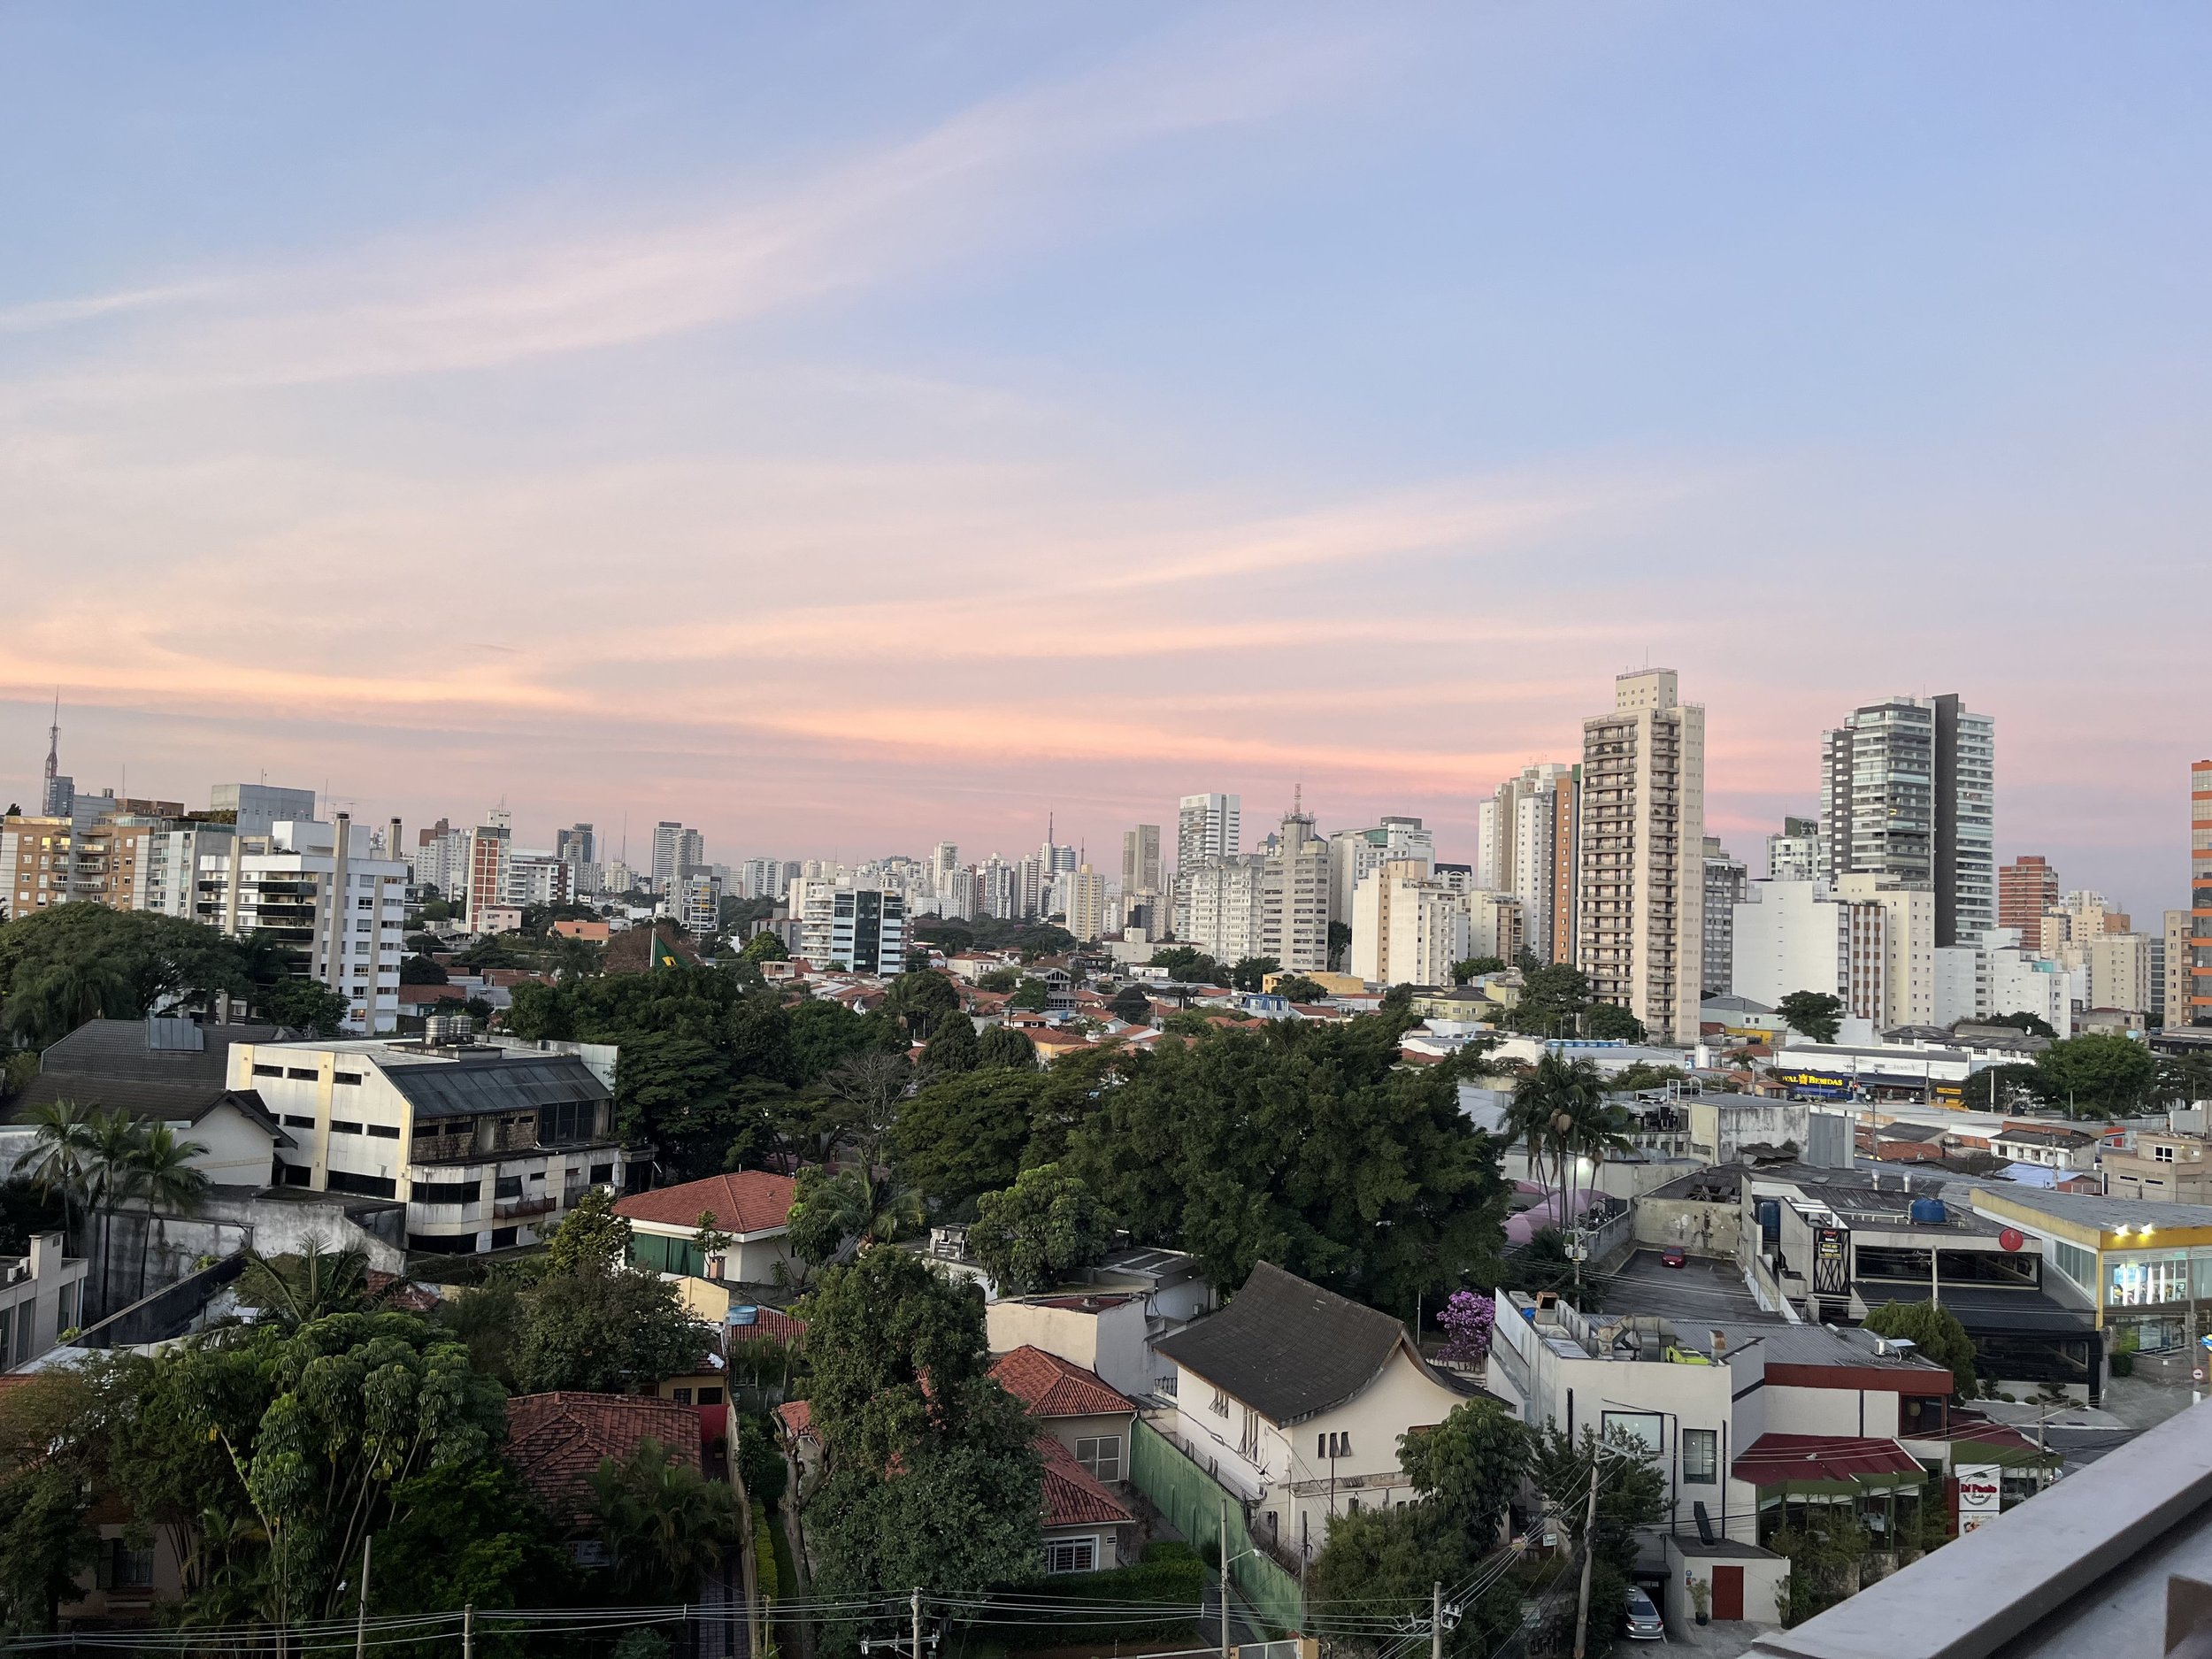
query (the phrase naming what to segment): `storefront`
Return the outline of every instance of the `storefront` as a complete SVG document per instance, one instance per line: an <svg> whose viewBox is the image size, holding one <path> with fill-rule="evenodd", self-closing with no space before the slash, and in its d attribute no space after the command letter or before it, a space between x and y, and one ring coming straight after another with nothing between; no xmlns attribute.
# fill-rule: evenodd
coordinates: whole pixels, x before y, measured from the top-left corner
<svg viewBox="0 0 2212 1659"><path fill-rule="evenodd" d="M2062 1282L2093 1309L2107 1353L2176 1352L2212 1330L2212 1208L2029 1189L2005 1191L1983 1187L1976 1191L1975 1210L2042 1240L2048 1288Z"/></svg>

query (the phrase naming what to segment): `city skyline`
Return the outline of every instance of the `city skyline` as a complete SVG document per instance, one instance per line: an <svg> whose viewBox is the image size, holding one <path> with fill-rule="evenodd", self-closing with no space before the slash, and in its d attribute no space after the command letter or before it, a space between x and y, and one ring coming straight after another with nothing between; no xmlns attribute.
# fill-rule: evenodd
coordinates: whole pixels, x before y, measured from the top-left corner
<svg viewBox="0 0 2212 1659"><path fill-rule="evenodd" d="M90 14L19 12L0 131L47 163L0 178L0 211L25 227L0 278L0 557L14 609L0 672L0 790L32 805L54 686L64 694L64 766L80 783L196 800L207 782L264 772L419 822L509 799L531 824L680 818L726 852L834 856L1034 844L1050 811L1103 869L1120 833L1201 789L1238 793L1263 833L1299 788L1326 829L1417 814L1463 860L1479 802L1531 761L1572 761L1581 718L1623 668L1669 664L1708 713L1708 827L1738 855L1818 798L1813 746L1840 708L1955 687L2000 724L1996 858L2030 852L2145 915L2184 902L2190 731L2185 664L2139 641L2145 598L2185 590L2205 509L2207 324L2185 274L2202 266L2204 136L2188 111L2212 20L2184 13L2110 20L2087 40L2055 10L1967 6L1878 30L1847 12L1606 18L1226 9L739 19L680 7L654 32L557 13L518 50L513 16L161 19L126 33ZM2033 653L1997 653L2092 579L2108 619Z"/></svg>

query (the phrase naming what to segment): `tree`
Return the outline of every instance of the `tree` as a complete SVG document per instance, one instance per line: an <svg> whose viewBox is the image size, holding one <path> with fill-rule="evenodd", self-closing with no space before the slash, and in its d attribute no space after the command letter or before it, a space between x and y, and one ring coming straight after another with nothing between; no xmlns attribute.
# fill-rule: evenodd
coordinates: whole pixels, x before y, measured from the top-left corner
<svg viewBox="0 0 2212 1659"><path fill-rule="evenodd" d="M1436 1520L1455 1531L1472 1553L1483 1551L1497 1540L1511 1500L1530 1469L1534 1447L1530 1431L1499 1401L1486 1397L1468 1400L1432 1429L1402 1435L1399 1443L1401 1466L1423 1500L1434 1507Z"/></svg>
<svg viewBox="0 0 2212 1659"><path fill-rule="evenodd" d="M20 1170L47 1196L58 1199L64 1206L65 1233L74 1232L76 1247L81 1255L85 1241L83 1227L71 1228L72 1211L88 1219L89 1197L88 1175L92 1153L92 1113L78 1102L57 1098L27 1108L19 1119L33 1130L32 1147Z"/></svg>
<svg viewBox="0 0 2212 1659"><path fill-rule="evenodd" d="M826 1479L809 1509L825 1595L902 1594L917 1586L926 1594L969 1594L1034 1576L1041 1548L1039 1521L1041 1469L1026 1411L990 1377L981 1295L973 1286L956 1286L922 1257L903 1250L875 1247L848 1265L829 1269L799 1310L807 1321L812 1418L825 1450Z"/></svg>
<svg viewBox="0 0 2212 1659"><path fill-rule="evenodd" d="M772 932L763 930L755 933L747 941L741 954L747 960L757 964L789 960L789 950L780 935Z"/></svg>
<svg viewBox="0 0 2212 1659"><path fill-rule="evenodd" d="M957 1073L931 1080L902 1110L891 1141L892 1160L902 1179L925 1196L941 1214L960 1211L980 1195L1012 1185L1020 1170L1023 1153L1030 1137L1032 1107L1041 1094L1041 1080L1032 1065L1022 1069L990 1068Z"/></svg>
<svg viewBox="0 0 2212 1659"><path fill-rule="evenodd" d="M1508 965L1502 958L1493 955L1463 959L1455 963L1450 970L1454 984L1465 985L1486 974L1505 972Z"/></svg>
<svg viewBox="0 0 2212 1659"><path fill-rule="evenodd" d="M405 956L400 964L399 981L402 985L431 985L449 983L449 975L445 968L426 956L417 954Z"/></svg>
<svg viewBox="0 0 2212 1659"><path fill-rule="evenodd" d="M1033 1070L1036 1064L1035 1044L1020 1030L1002 1025L994 1025L985 1030L979 1038L979 1067Z"/></svg>
<svg viewBox="0 0 2212 1659"><path fill-rule="evenodd" d="M963 1012L941 1019L925 1047L921 1065L924 1073L932 1077L943 1077L973 1071L979 1062L980 1048L973 1020Z"/></svg>
<svg viewBox="0 0 2212 1659"><path fill-rule="evenodd" d="M736 1493L724 1481L706 1479L695 1467L674 1460L658 1441L642 1438L626 1460L603 1458L587 1481L611 1561L610 1572L618 1590L643 1603L657 1605L690 1601L705 1574L720 1567L726 1550L745 1533Z"/></svg>
<svg viewBox="0 0 2212 1659"><path fill-rule="evenodd" d="M1148 1025L1151 1023L1151 1005L1149 997L1141 986L1133 983L1121 987L1108 1002L1108 1010L1117 1018L1131 1025Z"/></svg>
<svg viewBox="0 0 2212 1659"><path fill-rule="evenodd" d="M267 1257L250 1248L242 1252L247 1261L236 1285L239 1302L259 1311L273 1327L290 1332L336 1314L371 1312L380 1302L370 1291L367 1251L357 1245L333 1251L311 1235L298 1254Z"/></svg>
<svg viewBox="0 0 2212 1659"><path fill-rule="evenodd" d="M1166 970L1172 979L1187 983L1206 984L1226 984L1228 972L1215 959L1189 945L1165 946L1156 950L1148 965Z"/></svg>
<svg viewBox="0 0 2212 1659"><path fill-rule="evenodd" d="M1595 1431L1586 1427L1578 1444L1562 1428L1553 1427L1540 1439L1531 1467L1539 1485L1558 1507L1559 1520L1577 1554L1587 1545L1594 1556L1588 1628L1601 1647L1619 1627L1640 1546L1640 1531L1657 1525L1665 1512L1667 1477L1651 1463L1651 1448L1618 1427L1601 1440ZM1593 1460L1599 1463L1600 1474L1595 1529L1588 1530L1586 1498Z"/></svg>
<svg viewBox="0 0 2212 1659"><path fill-rule="evenodd" d="M1791 1028L1816 1044L1832 1043L1836 1039L1846 1007L1840 999L1831 993L1802 990L1791 993L1780 999L1776 1010Z"/></svg>
<svg viewBox="0 0 2212 1659"><path fill-rule="evenodd" d="M319 981L307 979L288 979L270 992L266 1010L275 1022L313 1038L328 1038L337 1034L350 1007L344 995Z"/></svg>
<svg viewBox="0 0 2212 1659"><path fill-rule="evenodd" d="M1256 993L1261 990L1266 976L1279 972L1280 964L1275 958L1264 956L1249 956L1239 960L1230 970L1231 988L1248 993Z"/></svg>
<svg viewBox="0 0 2212 1659"><path fill-rule="evenodd" d="M2082 1117L2131 1114L2145 1109L2157 1080L2157 1061L2145 1045L2121 1035L2093 1034L2055 1043L2035 1058L2036 1091L2047 1103Z"/></svg>
<svg viewBox="0 0 2212 1659"><path fill-rule="evenodd" d="M928 1037L946 1018L960 1015L961 996L949 975L927 969L904 972L893 980L886 1000L886 1010L902 1020L910 1037L918 1040Z"/></svg>
<svg viewBox="0 0 2212 1659"><path fill-rule="evenodd" d="M1049 987L1045 980L1033 976L1023 979L1009 1000L1009 1008L1028 1011L1044 1011L1048 1005Z"/></svg>
<svg viewBox="0 0 2212 1659"><path fill-rule="evenodd" d="M1437 1317L1438 1325L1447 1333L1448 1340L1442 1355L1447 1360L1466 1363L1479 1363L1488 1353L1494 1326L1495 1310L1493 1298L1471 1290L1462 1289L1452 1292Z"/></svg>
<svg viewBox="0 0 2212 1659"><path fill-rule="evenodd" d="M1002 1290L1018 1294L1040 1294L1102 1259L1111 1239L1112 1225L1087 1185L1056 1164L1022 1171L1010 1187L982 1196L978 1202L978 1218L968 1233L969 1249Z"/></svg>
<svg viewBox="0 0 2212 1659"><path fill-rule="evenodd" d="M849 1243L890 1243L919 1231L926 1215L918 1194L862 1167L834 1171L816 1165L801 1171L787 1222L786 1239L793 1256L817 1268L834 1260Z"/></svg>
<svg viewBox="0 0 2212 1659"><path fill-rule="evenodd" d="M781 1500L788 1484L789 1467L767 1425L766 1418L749 1414L738 1418L737 1443L733 1452L742 1483L749 1496L772 1507Z"/></svg>
<svg viewBox="0 0 2212 1659"><path fill-rule="evenodd" d="M76 1471L63 1463L35 1464L0 1482L0 1629L16 1634L35 1634L56 1629L60 1603L78 1598L77 1576L96 1558L98 1536L88 1523L91 1496Z"/></svg>
<svg viewBox="0 0 2212 1659"><path fill-rule="evenodd" d="M1023 977L1016 968L1002 967L987 971L978 977L975 982L979 989L995 994L1003 994L1013 991L1021 982Z"/></svg>
<svg viewBox="0 0 2212 1659"><path fill-rule="evenodd" d="M1592 1039L1640 1043L1647 1040L1646 1027L1629 1010L1617 1004L1598 1002L1592 1004L1585 1012L1584 1033Z"/></svg>
<svg viewBox="0 0 2212 1659"><path fill-rule="evenodd" d="M134 1149L134 1172L141 1194L146 1201L154 1225L142 1232L137 1294L142 1296L146 1289L148 1253L156 1228L165 1235L165 1217L191 1215L198 1210L210 1187L209 1179L194 1163L210 1151L206 1144L194 1141L180 1141L173 1130L163 1122L142 1125Z"/></svg>
<svg viewBox="0 0 2212 1659"><path fill-rule="evenodd" d="M616 1212L617 1197L611 1188L603 1185L589 1187L580 1196L548 1242L547 1258L553 1273L570 1276L586 1271L614 1271L628 1264L634 1232L629 1220Z"/></svg>
<svg viewBox="0 0 2212 1659"><path fill-rule="evenodd" d="M1315 1003L1325 1000L1329 995L1326 989L1316 981L1303 975L1293 974L1279 978L1272 987L1273 993L1294 1003Z"/></svg>
<svg viewBox="0 0 2212 1659"><path fill-rule="evenodd" d="M715 1278L723 1276L717 1264L725 1257L731 1245L735 1242L735 1236L719 1228L716 1214L711 1209L702 1211L698 1218L691 1245L700 1255L703 1271Z"/></svg>
<svg viewBox="0 0 2212 1659"><path fill-rule="evenodd" d="M486 1609L554 1605L570 1593L574 1563L560 1542L558 1526L506 1463L485 1459L436 1466L398 1485L393 1491L394 1521L373 1538L369 1606L373 1615L402 1616L463 1605Z"/></svg>
<svg viewBox="0 0 2212 1659"><path fill-rule="evenodd" d="M1505 1198L1494 1143L1470 1126L1459 1110L1456 1079L1399 1065L1398 1042L1409 1017L1397 1014L1334 1022L1278 1021L1263 1029L1221 1028L1147 1055L1111 1051L1096 1063L1110 1071L1089 1075L1093 1098L1067 1130L1064 1167L1084 1181L1140 1243L1171 1244L1194 1253L1207 1280L1220 1290L1240 1286L1260 1259L1408 1317L1419 1297L1494 1270Z"/></svg>
<svg viewBox="0 0 2212 1659"><path fill-rule="evenodd" d="M1548 1052L1515 1085L1513 1102L1502 1125L1507 1143L1521 1142L1526 1148L1531 1176L1547 1191L1559 1194L1561 1219L1569 1220L1571 1159L1594 1146L1601 1152L1607 1147L1598 1125L1602 1123L1604 1081L1594 1063L1586 1059L1568 1060ZM1543 1170L1548 1162L1554 1179L1548 1179Z"/></svg>
<svg viewBox="0 0 2212 1659"><path fill-rule="evenodd" d="M1952 1371L1956 1397L1971 1400L1978 1392L1974 1348L1971 1340L1955 1314L1939 1303L1924 1302L1892 1302L1874 1309L1863 1322L1863 1329L1886 1337L1902 1338L1912 1341L1917 1353Z"/></svg>
<svg viewBox="0 0 2212 1659"><path fill-rule="evenodd" d="M1978 1022L1961 1021L1954 1023L1955 1031L1957 1024L1976 1023L1986 1025L2008 1025L2053 1042L2058 1040L2058 1033L2047 1019L2032 1012L2023 1010L1994 1017Z"/></svg>
<svg viewBox="0 0 2212 1659"><path fill-rule="evenodd" d="M1343 972L1352 936L1350 926L1340 921L1333 921L1328 924L1326 948L1329 971L1333 972Z"/></svg>
<svg viewBox="0 0 2212 1659"><path fill-rule="evenodd" d="M1508 1021L1517 1033L1554 1037L1576 1035L1579 1020L1592 1001L1588 980L1579 969L1562 963L1525 970L1522 993L1508 1013Z"/></svg>
<svg viewBox="0 0 2212 1659"><path fill-rule="evenodd" d="M627 1267L613 1271L590 1267L546 1279L528 1298L514 1363L518 1386L526 1393L567 1390L619 1394L699 1368L713 1343L713 1331L687 1315L672 1286L655 1274Z"/></svg>

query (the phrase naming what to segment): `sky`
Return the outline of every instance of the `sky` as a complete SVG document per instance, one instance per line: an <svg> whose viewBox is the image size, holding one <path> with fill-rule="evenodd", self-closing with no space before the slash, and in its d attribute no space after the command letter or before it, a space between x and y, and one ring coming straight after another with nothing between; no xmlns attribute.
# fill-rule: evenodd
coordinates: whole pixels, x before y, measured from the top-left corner
<svg viewBox="0 0 2212 1659"><path fill-rule="evenodd" d="M0 2L0 795L35 804L53 695L62 696L62 769L87 787L204 803L211 783L267 778L411 826L507 803L525 845L577 818L644 849L657 818L700 826L713 860L1028 850L1047 826L1118 868L1120 831L1203 790L1240 793L1250 842L1299 791L1325 832L1403 811L1435 825L1440 857L1472 857L1477 802L1528 761L1571 758L1622 670L1670 664L1708 713L1708 826L1758 868L1763 834L1814 805L1819 733L1860 703L1955 690L1997 720L2000 856L2032 850L2141 913L2186 902L2188 761L2212 752L2189 605L2212 499L2210 11L2039 5L905 5L72 6Z"/></svg>

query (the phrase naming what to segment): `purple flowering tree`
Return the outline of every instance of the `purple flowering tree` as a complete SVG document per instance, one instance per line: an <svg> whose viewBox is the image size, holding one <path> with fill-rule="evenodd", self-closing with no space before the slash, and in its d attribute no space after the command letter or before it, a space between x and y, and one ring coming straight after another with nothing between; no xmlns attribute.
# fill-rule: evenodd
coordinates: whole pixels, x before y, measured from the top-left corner
<svg viewBox="0 0 2212 1659"><path fill-rule="evenodd" d="M1490 1348L1494 1320L1494 1307L1492 1298L1464 1289L1453 1292L1438 1315L1438 1324L1449 1338L1441 1354L1447 1361L1473 1363L1485 1359Z"/></svg>

